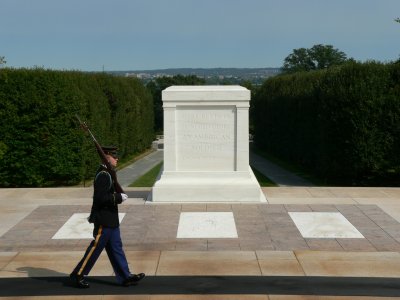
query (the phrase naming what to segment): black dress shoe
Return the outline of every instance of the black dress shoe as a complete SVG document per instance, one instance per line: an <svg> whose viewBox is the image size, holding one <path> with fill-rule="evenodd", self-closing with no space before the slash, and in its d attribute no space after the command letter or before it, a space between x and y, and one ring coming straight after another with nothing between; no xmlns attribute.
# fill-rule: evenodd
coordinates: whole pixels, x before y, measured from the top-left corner
<svg viewBox="0 0 400 300"><path fill-rule="evenodd" d="M90 287L89 283L85 280L83 275L78 275L75 273L71 273L70 275L70 279L75 283L76 287L81 288L88 288Z"/></svg>
<svg viewBox="0 0 400 300"><path fill-rule="evenodd" d="M141 273L137 274L132 274L126 279L124 281L122 285L125 286L137 285L138 281L139 281L145 277L145 275L144 273Z"/></svg>

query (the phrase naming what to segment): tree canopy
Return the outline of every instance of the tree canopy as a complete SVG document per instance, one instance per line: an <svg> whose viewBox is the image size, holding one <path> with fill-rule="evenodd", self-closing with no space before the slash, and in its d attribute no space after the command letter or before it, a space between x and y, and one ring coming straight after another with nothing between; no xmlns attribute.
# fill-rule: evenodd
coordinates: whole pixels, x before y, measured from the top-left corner
<svg viewBox="0 0 400 300"><path fill-rule="evenodd" d="M320 69L324 69L330 67L334 65L339 65L344 63L350 60L345 53L336 49L331 45L326 45L318 44L310 48L302 48L294 49L293 52L284 59L284 63L282 69L283 73L292 73L302 71L308 71Z"/></svg>
<svg viewBox="0 0 400 300"><path fill-rule="evenodd" d="M0 56L0 68L1 66L6 64L6 61L4 56Z"/></svg>

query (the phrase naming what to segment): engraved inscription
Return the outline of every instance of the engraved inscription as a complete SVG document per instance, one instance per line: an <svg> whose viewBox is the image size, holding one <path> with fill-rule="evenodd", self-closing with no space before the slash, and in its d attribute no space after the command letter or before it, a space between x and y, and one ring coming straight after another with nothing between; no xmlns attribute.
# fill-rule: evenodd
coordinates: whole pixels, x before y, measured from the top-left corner
<svg viewBox="0 0 400 300"><path fill-rule="evenodd" d="M197 107L196 108L184 107L177 108L176 114L177 125L176 129L177 155L177 166L178 170L187 171L199 171L203 170L216 171L233 171L235 168L235 126L236 112L234 107L228 106L224 107Z"/></svg>

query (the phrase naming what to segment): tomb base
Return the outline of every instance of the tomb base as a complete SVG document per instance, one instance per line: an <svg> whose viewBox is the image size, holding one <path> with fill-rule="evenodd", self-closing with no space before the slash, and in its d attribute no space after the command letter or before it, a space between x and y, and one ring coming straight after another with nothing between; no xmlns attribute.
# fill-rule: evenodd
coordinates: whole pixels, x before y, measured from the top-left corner
<svg viewBox="0 0 400 300"><path fill-rule="evenodd" d="M266 202L265 197L250 167L248 172L168 172L164 171L159 179L153 187L150 200L157 202Z"/></svg>

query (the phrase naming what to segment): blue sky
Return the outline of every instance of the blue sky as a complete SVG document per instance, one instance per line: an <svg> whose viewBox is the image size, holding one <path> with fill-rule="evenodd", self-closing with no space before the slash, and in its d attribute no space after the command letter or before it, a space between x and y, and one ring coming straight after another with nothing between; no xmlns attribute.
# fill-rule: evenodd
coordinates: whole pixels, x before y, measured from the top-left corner
<svg viewBox="0 0 400 300"><path fill-rule="evenodd" d="M284 58L297 48L310 48L316 44L330 44L357 60L363 61L372 59L384 62L400 58L400 24L393 21L400 16L400 0L118 0L0 0L0 56L4 56L9 67L32 67L36 66L53 69L92 71L111 70L135 70L190 67L194 68L227 67L282 67Z"/></svg>

